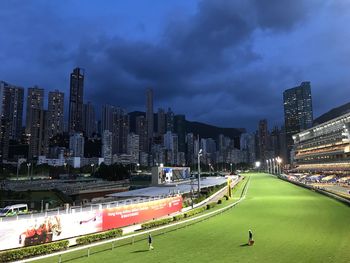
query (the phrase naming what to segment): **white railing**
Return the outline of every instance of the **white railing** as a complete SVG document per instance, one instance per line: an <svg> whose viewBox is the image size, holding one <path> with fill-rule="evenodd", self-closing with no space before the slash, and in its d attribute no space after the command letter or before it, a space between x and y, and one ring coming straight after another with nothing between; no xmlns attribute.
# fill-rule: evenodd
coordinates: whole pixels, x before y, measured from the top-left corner
<svg viewBox="0 0 350 263"><path fill-rule="evenodd" d="M73 252L81 250L87 250L86 255L88 258L90 255L90 249L93 247L100 246L106 244L111 243L111 249L115 249L115 242L132 238L133 242L135 237L158 231L164 230L168 228L171 228L175 226L179 226L184 225L184 227L196 223L196 221L200 222L213 216L220 214L233 207L245 199L248 189L250 182L250 176L244 188L244 191L240 199L233 203L229 205L214 211L188 219L180 221L181 222L174 223L156 228L125 236L107 240L98 242L92 244L81 246L63 251L56 252L51 254L41 256L15 262L20 263L30 262L47 258L57 256L58 258L57 262L62 262L62 255Z"/></svg>

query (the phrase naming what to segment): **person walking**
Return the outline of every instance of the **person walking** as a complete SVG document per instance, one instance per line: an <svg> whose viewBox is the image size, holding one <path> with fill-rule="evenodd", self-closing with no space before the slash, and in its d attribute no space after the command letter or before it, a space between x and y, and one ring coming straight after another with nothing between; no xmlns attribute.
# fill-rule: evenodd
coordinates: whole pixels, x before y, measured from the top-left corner
<svg viewBox="0 0 350 263"><path fill-rule="evenodd" d="M253 235L252 231L249 229L248 233L249 235L248 245L250 246L254 244Z"/></svg>
<svg viewBox="0 0 350 263"><path fill-rule="evenodd" d="M149 250L153 250L154 249L153 244L153 239L150 233L148 237Z"/></svg>

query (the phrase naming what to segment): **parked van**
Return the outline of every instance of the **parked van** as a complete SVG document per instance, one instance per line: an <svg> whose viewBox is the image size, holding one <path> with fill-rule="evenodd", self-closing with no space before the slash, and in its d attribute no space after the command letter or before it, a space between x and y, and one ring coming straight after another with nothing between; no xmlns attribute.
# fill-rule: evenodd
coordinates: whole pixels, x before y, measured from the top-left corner
<svg viewBox="0 0 350 263"><path fill-rule="evenodd" d="M6 206L5 208L1 209L0 210L0 217L6 217L18 215L25 214L29 213L28 212L28 205L26 204L18 204L14 205Z"/></svg>

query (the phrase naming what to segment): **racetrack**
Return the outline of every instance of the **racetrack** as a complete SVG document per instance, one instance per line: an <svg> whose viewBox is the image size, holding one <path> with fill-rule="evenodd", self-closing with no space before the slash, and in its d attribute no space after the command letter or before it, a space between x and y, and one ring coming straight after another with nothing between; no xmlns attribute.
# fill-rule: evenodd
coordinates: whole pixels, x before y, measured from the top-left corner
<svg viewBox="0 0 350 263"><path fill-rule="evenodd" d="M258 174L252 174L246 199L235 207L222 214L191 226L161 235L154 236L154 251L148 251L147 241L143 241L98 253L91 254L89 258L83 257L71 260L79 255L62 255L62 261L75 262L140 262L144 263L151 262L279 262L350 262L350 226L349 222L350 214L350 207L330 198L262 173ZM253 231L255 243L252 247L246 246L249 228ZM42 262L58 262L56 257L39 261Z"/></svg>

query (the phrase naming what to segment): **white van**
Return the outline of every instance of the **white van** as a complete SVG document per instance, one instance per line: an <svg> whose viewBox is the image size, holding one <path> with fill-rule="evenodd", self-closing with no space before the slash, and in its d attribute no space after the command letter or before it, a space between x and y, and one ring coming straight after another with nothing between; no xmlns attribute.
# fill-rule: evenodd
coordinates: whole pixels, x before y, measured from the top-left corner
<svg viewBox="0 0 350 263"><path fill-rule="evenodd" d="M0 217L5 217L18 215L23 214L27 214L28 212L28 205L26 204L18 204L14 205L6 206L5 208L1 209L0 210Z"/></svg>

